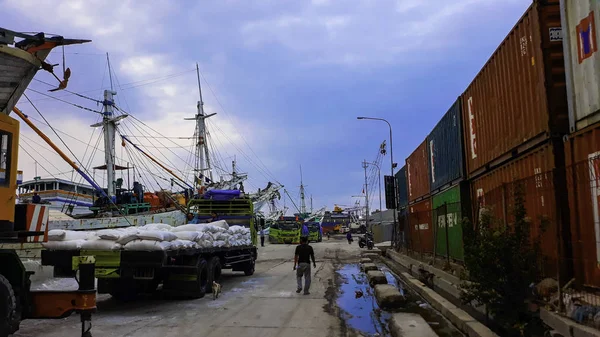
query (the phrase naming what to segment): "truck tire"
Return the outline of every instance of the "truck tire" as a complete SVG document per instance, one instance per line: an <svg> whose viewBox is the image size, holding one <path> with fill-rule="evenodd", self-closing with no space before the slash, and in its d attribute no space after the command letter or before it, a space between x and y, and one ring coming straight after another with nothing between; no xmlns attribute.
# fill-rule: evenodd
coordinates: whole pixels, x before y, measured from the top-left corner
<svg viewBox="0 0 600 337"><path fill-rule="evenodd" d="M221 264L219 257L214 256L210 259L208 263L208 272L207 287L206 292L212 291L212 285L213 281L219 283L221 278L222 269Z"/></svg>
<svg viewBox="0 0 600 337"><path fill-rule="evenodd" d="M133 280L124 280L120 279L113 282L112 289L108 292L113 298L119 302L128 302L136 300L138 296L138 291Z"/></svg>
<svg viewBox="0 0 600 337"><path fill-rule="evenodd" d="M17 312L17 303L12 286L8 280L2 275L0 275L0 337L6 337L19 329L20 318Z"/></svg>
<svg viewBox="0 0 600 337"><path fill-rule="evenodd" d="M249 262L248 262L244 270L244 274L247 276L250 276L254 274L255 270L255 260L253 259Z"/></svg>
<svg viewBox="0 0 600 337"><path fill-rule="evenodd" d="M208 283L208 262L204 259L199 259L198 263L197 274L197 278L193 296L195 298L202 298L205 296L207 288L209 289L212 287Z"/></svg>

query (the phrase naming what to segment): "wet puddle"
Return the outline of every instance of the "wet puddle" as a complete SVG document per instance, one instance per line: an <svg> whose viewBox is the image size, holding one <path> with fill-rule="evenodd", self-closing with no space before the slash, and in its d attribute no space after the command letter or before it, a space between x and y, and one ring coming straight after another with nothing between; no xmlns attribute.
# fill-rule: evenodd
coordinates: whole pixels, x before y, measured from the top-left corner
<svg viewBox="0 0 600 337"><path fill-rule="evenodd" d="M365 273L361 272L358 264L347 264L336 270L340 280L340 286L336 301L341 317L345 322L347 327L360 333L364 336L381 337L391 336L388 327L391 313L381 310L378 305L374 295L374 289L369 286ZM419 296L405 289L403 284L386 266L379 266L386 276L388 283L396 286L403 295L408 299L406 307L399 309L398 312L407 312L419 314L428 322L433 330L441 337L462 337L463 335Z"/></svg>

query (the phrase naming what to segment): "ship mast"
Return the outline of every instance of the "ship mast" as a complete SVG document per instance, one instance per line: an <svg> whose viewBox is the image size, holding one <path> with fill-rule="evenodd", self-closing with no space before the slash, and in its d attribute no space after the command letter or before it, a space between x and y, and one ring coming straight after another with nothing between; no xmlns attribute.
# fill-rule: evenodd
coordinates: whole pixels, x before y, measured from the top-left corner
<svg viewBox="0 0 600 337"><path fill-rule="evenodd" d="M210 117L215 115L216 113L205 115L203 105L202 91L201 86L199 68L198 64L196 64L199 94L199 100L197 106L197 114L192 118L185 118L185 120L196 120L196 125L194 137L196 142L195 151L195 165L194 169L197 175L198 179L195 179L195 184L196 188L207 185L204 183L207 176L212 183L213 177L210 161L208 146L206 138L206 125L205 120Z"/></svg>
<svg viewBox="0 0 600 337"><path fill-rule="evenodd" d="M111 90L104 90L103 111L103 117L102 122L91 125L91 127L97 127L102 126L104 135L104 143L105 161L107 173L107 196L114 202L116 201L115 156L115 138L117 122L127 117L129 115L123 114L114 118L114 96L117 93L113 91L112 72L110 65L110 60L107 52L107 59L111 89Z"/></svg>
<svg viewBox="0 0 600 337"><path fill-rule="evenodd" d="M301 203L300 212L302 215L303 217L306 213L306 208L305 195L305 191L303 183L302 170L301 166L300 164L301 183L300 187L300 191Z"/></svg>

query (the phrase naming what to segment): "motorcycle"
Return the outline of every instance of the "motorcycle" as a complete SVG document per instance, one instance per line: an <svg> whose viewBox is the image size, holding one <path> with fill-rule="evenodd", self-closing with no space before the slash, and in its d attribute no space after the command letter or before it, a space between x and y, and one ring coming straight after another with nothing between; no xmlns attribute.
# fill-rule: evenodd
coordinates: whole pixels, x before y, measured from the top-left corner
<svg viewBox="0 0 600 337"><path fill-rule="evenodd" d="M374 247L373 234L370 232L368 232L363 235L363 236L359 238L359 242L358 243L360 248L364 248L366 245L367 249L372 250Z"/></svg>

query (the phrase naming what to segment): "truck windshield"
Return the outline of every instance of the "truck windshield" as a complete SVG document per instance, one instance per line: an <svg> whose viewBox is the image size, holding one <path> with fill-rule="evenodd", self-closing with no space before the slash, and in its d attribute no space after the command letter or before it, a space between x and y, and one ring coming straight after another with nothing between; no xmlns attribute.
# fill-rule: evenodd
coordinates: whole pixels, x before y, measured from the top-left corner
<svg viewBox="0 0 600 337"><path fill-rule="evenodd" d="M299 229L299 225L296 223L292 221L287 221L285 222L281 222L280 221L279 226L281 230L295 230Z"/></svg>
<svg viewBox="0 0 600 337"><path fill-rule="evenodd" d="M314 232L319 231L319 225L314 224L312 225L308 225L308 228L310 232Z"/></svg>

